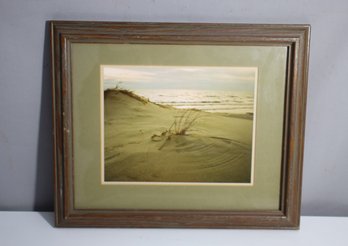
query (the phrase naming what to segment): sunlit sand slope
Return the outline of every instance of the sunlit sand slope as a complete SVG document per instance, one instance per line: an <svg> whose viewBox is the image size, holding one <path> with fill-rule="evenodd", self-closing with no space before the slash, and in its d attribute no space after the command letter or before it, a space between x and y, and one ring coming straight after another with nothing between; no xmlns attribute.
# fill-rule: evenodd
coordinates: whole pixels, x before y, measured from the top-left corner
<svg viewBox="0 0 348 246"><path fill-rule="evenodd" d="M105 181L136 181L171 182L250 182L252 134L252 120L250 116L232 115L226 115L193 110L189 111L155 104L126 90L107 90L104 94L104 108L105 120L104 124L105 148ZM189 126L186 131L179 133L177 129ZM194 120L191 126L189 123ZM176 124L172 124L176 119Z"/></svg>

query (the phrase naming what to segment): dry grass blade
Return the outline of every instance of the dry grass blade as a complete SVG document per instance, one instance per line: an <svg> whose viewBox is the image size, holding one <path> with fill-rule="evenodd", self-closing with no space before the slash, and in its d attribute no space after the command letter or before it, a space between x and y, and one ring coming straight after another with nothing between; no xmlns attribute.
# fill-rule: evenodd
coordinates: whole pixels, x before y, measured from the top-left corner
<svg viewBox="0 0 348 246"><path fill-rule="evenodd" d="M165 140L163 144L159 147L159 150L163 149L166 143L170 140L173 135L178 135L182 136L187 135L187 133L193 126L200 117L200 111L194 110L185 110L180 116L176 116L174 121L168 129L160 134L160 135L155 134L151 137L152 141L160 141L165 138Z"/></svg>

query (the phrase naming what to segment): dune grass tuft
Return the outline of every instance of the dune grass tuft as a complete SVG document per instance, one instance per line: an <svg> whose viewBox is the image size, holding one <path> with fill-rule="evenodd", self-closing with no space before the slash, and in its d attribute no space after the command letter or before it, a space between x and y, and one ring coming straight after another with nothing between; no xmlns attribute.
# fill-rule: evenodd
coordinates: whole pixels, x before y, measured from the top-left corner
<svg viewBox="0 0 348 246"><path fill-rule="evenodd" d="M174 135L187 135L187 133L189 130L195 123L199 117L200 111L196 110L185 110L183 114L179 116L176 116L174 121L173 123L168 130L168 132L170 132Z"/></svg>
<svg viewBox="0 0 348 246"><path fill-rule="evenodd" d="M136 94L132 91L127 89L122 89L117 86L115 88L107 89L104 92L104 96L105 98L109 96L110 95L116 94L120 93L126 95L139 101L145 104L149 102L149 99L143 97Z"/></svg>
<svg viewBox="0 0 348 246"><path fill-rule="evenodd" d="M182 136L188 135L188 131L192 128L199 118L200 111L196 110L186 110L180 115L175 117L174 121L170 127L159 135L155 134L151 137L151 140L156 142L161 141L165 139L164 143L160 147L159 149L160 151L171 138L173 135Z"/></svg>

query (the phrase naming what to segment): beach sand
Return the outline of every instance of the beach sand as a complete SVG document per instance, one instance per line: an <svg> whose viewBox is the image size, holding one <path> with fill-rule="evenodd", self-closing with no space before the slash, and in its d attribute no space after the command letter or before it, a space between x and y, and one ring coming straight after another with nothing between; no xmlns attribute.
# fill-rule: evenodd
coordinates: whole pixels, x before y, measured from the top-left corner
<svg viewBox="0 0 348 246"><path fill-rule="evenodd" d="M251 176L252 129L253 125L252 116L248 115L234 115L191 110L178 109L153 103L128 91L115 89L104 91L104 133L105 181L133 181L168 182L218 182L249 183ZM183 135L176 135L173 123L176 118L177 128L182 115L187 115L181 121L181 126L188 125L191 120L196 118L190 128Z"/></svg>

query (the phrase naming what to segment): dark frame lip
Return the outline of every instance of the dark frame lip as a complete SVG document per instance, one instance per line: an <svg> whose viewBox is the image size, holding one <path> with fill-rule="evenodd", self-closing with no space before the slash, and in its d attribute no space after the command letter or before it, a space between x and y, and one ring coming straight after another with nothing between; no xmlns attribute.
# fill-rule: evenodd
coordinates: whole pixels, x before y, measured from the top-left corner
<svg viewBox="0 0 348 246"><path fill-rule="evenodd" d="M252 229L256 228L273 229L298 229L300 220L301 187L303 154L305 117L309 57L310 25L304 24L250 24L200 23L168 23L146 22L142 23L124 22L54 21L50 21L51 31L51 40L53 96L54 159L55 215L56 226L61 227L148 227L157 228L161 227L176 228L180 227L189 228L245 228ZM69 88L70 74L70 46L71 42L128 43L179 44L217 44L287 46L289 51L287 72L286 99L285 103L282 162L281 199L279 210L275 211L209 211L171 210L77 210L73 208L73 193L71 177L72 161L72 124L71 97Z"/></svg>

